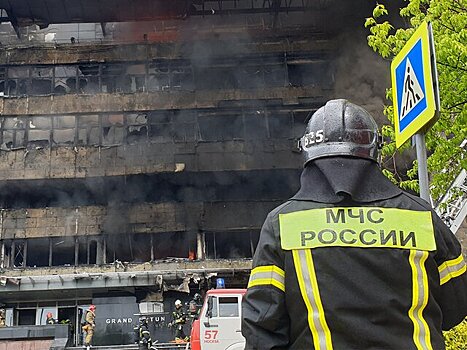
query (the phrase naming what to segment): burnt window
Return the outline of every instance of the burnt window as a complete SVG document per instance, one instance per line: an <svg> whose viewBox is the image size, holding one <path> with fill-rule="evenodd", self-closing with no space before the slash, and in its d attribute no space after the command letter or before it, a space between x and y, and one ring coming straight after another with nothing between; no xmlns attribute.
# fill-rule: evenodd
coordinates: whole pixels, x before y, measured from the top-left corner
<svg viewBox="0 0 467 350"><path fill-rule="evenodd" d="M78 145L100 145L100 123L98 115L84 115L78 117L78 137L77 141Z"/></svg>
<svg viewBox="0 0 467 350"><path fill-rule="evenodd" d="M211 113L209 114L199 115L198 119L200 134L200 141L224 141L244 138L243 121L242 116L235 113Z"/></svg>
<svg viewBox="0 0 467 350"><path fill-rule="evenodd" d="M49 66L39 67L31 67L31 84L29 89L28 94L33 95L44 95L51 94L53 90L52 85L53 87L53 67Z"/></svg>
<svg viewBox="0 0 467 350"><path fill-rule="evenodd" d="M245 111L243 116L244 118L245 138L249 140L261 140L267 138L267 123L264 110L262 109L255 110Z"/></svg>
<svg viewBox="0 0 467 350"><path fill-rule="evenodd" d="M76 121L76 116L53 116L53 121L52 140L53 144L62 145L73 145L75 141Z"/></svg>
<svg viewBox="0 0 467 350"><path fill-rule="evenodd" d="M206 254L208 259L217 259L222 258L226 259L230 258L234 259L239 258L249 258L253 256L259 237L259 232L255 231L250 232L206 232L205 238L206 246Z"/></svg>
<svg viewBox="0 0 467 350"><path fill-rule="evenodd" d="M25 325L35 325L36 323L36 309L18 309L17 312L17 324L18 326Z"/></svg>
<svg viewBox="0 0 467 350"><path fill-rule="evenodd" d="M291 112L273 111L269 111L267 117L268 123L269 137L273 139L286 138L292 138L293 121Z"/></svg>
<svg viewBox="0 0 467 350"><path fill-rule="evenodd" d="M2 134L2 142L1 149L13 149L22 147L26 147L27 136L26 132L29 126L29 118L25 117L6 117L2 119L1 128Z"/></svg>
<svg viewBox="0 0 467 350"><path fill-rule="evenodd" d="M28 246L32 248L28 250L27 259L26 265L30 267L40 267L49 266L49 252L50 240L47 238L39 238L35 239L28 239Z"/></svg>
<svg viewBox="0 0 467 350"><path fill-rule="evenodd" d="M113 145L122 144L124 139L126 135L124 115L122 114L111 114L107 115L102 115L102 145Z"/></svg>

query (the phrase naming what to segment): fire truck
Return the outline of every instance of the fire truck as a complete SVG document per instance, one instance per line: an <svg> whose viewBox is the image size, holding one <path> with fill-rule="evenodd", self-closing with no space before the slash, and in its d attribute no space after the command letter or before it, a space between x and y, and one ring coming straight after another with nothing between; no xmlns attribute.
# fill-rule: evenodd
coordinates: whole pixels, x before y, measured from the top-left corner
<svg viewBox="0 0 467 350"><path fill-rule="evenodd" d="M192 350L243 350L245 346L245 339L241 332L241 301L247 289L214 289L208 291L205 297L203 305L200 312L199 318L193 322L191 331L190 344Z"/></svg>

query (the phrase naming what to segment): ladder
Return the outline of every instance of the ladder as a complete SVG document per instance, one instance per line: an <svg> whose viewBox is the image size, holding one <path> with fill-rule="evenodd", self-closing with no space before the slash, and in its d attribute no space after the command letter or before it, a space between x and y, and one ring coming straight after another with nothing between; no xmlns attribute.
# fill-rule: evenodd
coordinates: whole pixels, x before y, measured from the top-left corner
<svg viewBox="0 0 467 350"><path fill-rule="evenodd" d="M464 168L454 181L449 189L438 204L435 209L437 213L450 228L453 233L455 234L461 225L467 215L467 172Z"/></svg>

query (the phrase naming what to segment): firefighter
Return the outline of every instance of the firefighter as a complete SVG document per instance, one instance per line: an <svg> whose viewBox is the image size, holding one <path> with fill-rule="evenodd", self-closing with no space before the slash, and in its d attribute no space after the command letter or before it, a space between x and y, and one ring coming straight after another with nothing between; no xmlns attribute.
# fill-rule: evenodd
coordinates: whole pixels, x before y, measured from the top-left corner
<svg viewBox="0 0 467 350"><path fill-rule="evenodd" d="M291 199L269 213L262 228L246 294L243 300L242 332L246 339L246 349L445 349L442 330L447 330L461 322L467 314L467 273L459 242L426 201L405 192L394 185L383 175L378 166L379 141L376 123L366 110L345 100L332 100L314 113L300 142L305 156L305 165L301 177L301 188Z"/></svg>
<svg viewBox="0 0 467 350"><path fill-rule="evenodd" d="M190 321L191 319L191 325L197 319L198 319L201 306L202 306L202 298L200 294L199 293L195 293L192 300L191 299L188 305L189 315Z"/></svg>
<svg viewBox="0 0 467 350"><path fill-rule="evenodd" d="M0 328L5 327L6 327L6 313L4 308L0 308Z"/></svg>
<svg viewBox="0 0 467 350"><path fill-rule="evenodd" d="M86 310L85 317L85 323L83 327L82 328L85 333L86 331L86 334L84 344L88 349L91 347L92 340L94 332L95 326L95 320L96 316L95 312L96 310L96 306L94 305L90 305L88 310Z"/></svg>
<svg viewBox="0 0 467 350"><path fill-rule="evenodd" d="M151 348L152 342L151 336L148 325L147 318L143 316L139 318L139 323L137 327L137 332L139 349L142 350L147 350Z"/></svg>
<svg viewBox="0 0 467 350"><path fill-rule="evenodd" d="M184 326L186 322L186 314L183 308L182 302L180 300L176 300L174 304L175 305L175 309L172 313L172 321L173 322L169 323L169 327L175 327L175 342L185 342L189 340L189 337L186 336L184 330Z"/></svg>
<svg viewBox="0 0 467 350"><path fill-rule="evenodd" d="M54 319L53 316L52 312L48 312L46 316L46 324L49 325L57 324L57 320Z"/></svg>

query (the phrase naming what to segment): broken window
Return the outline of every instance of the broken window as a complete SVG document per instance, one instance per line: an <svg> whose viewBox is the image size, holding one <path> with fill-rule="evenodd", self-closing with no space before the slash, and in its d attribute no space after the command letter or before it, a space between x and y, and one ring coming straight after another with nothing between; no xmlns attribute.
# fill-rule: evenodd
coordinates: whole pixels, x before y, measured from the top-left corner
<svg viewBox="0 0 467 350"><path fill-rule="evenodd" d="M74 264L75 241L73 237L57 237L52 239L52 266L73 266Z"/></svg>
<svg viewBox="0 0 467 350"><path fill-rule="evenodd" d="M85 65L78 65L78 92L86 94L93 94L101 92L102 88L101 83L100 68L100 64L89 64Z"/></svg>
<svg viewBox="0 0 467 350"><path fill-rule="evenodd" d="M245 138L248 140L261 140L267 138L267 127L265 115L265 112L262 108L257 110L252 110L244 111L243 115L243 119L245 131Z"/></svg>
<svg viewBox="0 0 467 350"><path fill-rule="evenodd" d="M198 119L201 141L223 141L239 139L244 139L243 122L242 116L237 113L226 112L224 113L217 112L215 113L203 113L198 115Z"/></svg>
<svg viewBox="0 0 467 350"><path fill-rule="evenodd" d="M45 116L43 117L30 117L27 127L28 131L28 146L33 147L48 147L51 138L52 122L52 117Z"/></svg>
<svg viewBox="0 0 467 350"><path fill-rule="evenodd" d="M82 116L78 116L78 139L77 141L78 145L100 145L100 138L99 119L99 115L84 115Z"/></svg>
<svg viewBox="0 0 467 350"><path fill-rule="evenodd" d="M197 130L197 121L196 113L192 111L179 110L173 112L172 118L173 126L173 140L180 142L187 142L196 140Z"/></svg>
<svg viewBox="0 0 467 350"><path fill-rule="evenodd" d="M206 255L208 259L226 259L250 258L253 256L259 237L259 232L255 231L250 232L207 232L205 235L205 239Z"/></svg>
<svg viewBox="0 0 467 350"><path fill-rule="evenodd" d="M191 65L189 61L183 60L172 60L170 64L170 74L171 72L170 85L171 89L178 89L189 90L193 89L194 84L193 79L193 73Z"/></svg>
<svg viewBox="0 0 467 350"><path fill-rule="evenodd" d="M124 92L124 87L129 85L128 77L124 75L125 69L123 65L119 64L103 64L101 70L102 88L102 92L107 93Z"/></svg>
<svg viewBox="0 0 467 350"><path fill-rule="evenodd" d="M36 239L29 239L28 242L29 246L34 248L28 250L26 265L29 267L40 267L49 266L49 248L50 244L49 238L38 238Z"/></svg>
<svg viewBox="0 0 467 350"><path fill-rule="evenodd" d="M6 87L7 81L7 67L0 67L0 96L4 96L7 95Z"/></svg>
<svg viewBox="0 0 467 350"><path fill-rule="evenodd" d="M75 92L77 91L77 66L54 66L54 94L63 94Z"/></svg>
<svg viewBox="0 0 467 350"><path fill-rule="evenodd" d="M149 136L151 140L158 142L165 142L172 141L173 137L172 136L171 111L163 111L161 112L153 112L149 113L148 117L149 129Z"/></svg>
<svg viewBox="0 0 467 350"><path fill-rule="evenodd" d="M269 135L269 137L273 139L288 138L292 138L292 131L291 133L293 127L292 116L291 112L285 111L270 111L267 116Z"/></svg>
<svg viewBox="0 0 467 350"><path fill-rule="evenodd" d="M56 116L52 118L53 122L52 139L53 144L60 145L73 145L75 141L76 121L75 116Z"/></svg>
<svg viewBox="0 0 467 350"><path fill-rule="evenodd" d="M154 235L153 243L154 245L154 259L156 260L168 258L172 257L179 258L184 258L188 259L190 255L190 252L196 251L196 234L185 232L177 232L175 233L158 233Z"/></svg>
<svg viewBox="0 0 467 350"><path fill-rule="evenodd" d="M195 74L197 78L196 81L196 89L199 90L226 89L238 89L240 85L239 82L239 78L236 70L229 67L198 67Z"/></svg>
<svg viewBox="0 0 467 350"><path fill-rule="evenodd" d="M7 87L8 91L8 95L13 96L20 96L28 94L29 76L29 67L19 66L10 66L8 69L8 83Z"/></svg>
<svg viewBox="0 0 467 350"><path fill-rule="evenodd" d="M134 114L126 114L127 136L127 143L131 143L147 139L148 130L147 121L147 115L144 113L137 113L139 114L134 113Z"/></svg>
<svg viewBox="0 0 467 350"><path fill-rule="evenodd" d="M289 83L293 86L319 86L324 89L333 87L333 80L328 61L306 58L301 59L292 59L288 61L288 71Z"/></svg>
<svg viewBox="0 0 467 350"><path fill-rule="evenodd" d="M26 117L6 117L2 119L2 123L1 127L2 131L2 142L1 149L13 149L23 147L25 147L26 143L26 129L29 123L29 119Z"/></svg>
<svg viewBox="0 0 467 350"><path fill-rule="evenodd" d="M170 86L170 74L169 65L168 61L164 60L158 60L149 64L148 73L148 77L147 88L149 92L168 90Z"/></svg>
<svg viewBox="0 0 467 350"><path fill-rule="evenodd" d="M124 114L111 114L109 115L102 115L102 133L103 139L102 145L113 145L122 144L125 136Z"/></svg>
<svg viewBox="0 0 467 350"><path fill-rule="evenodd" d="M129 84L123 87L124 92L144 92L145 90L146 64L133 64L126 67L126 74L128 78Z"/></svg>
<svg viewBox="0 0 467 350"><path fill-rule="evenodd" d="M24 267L25 265L27 245L25 240L15 240L11 242L10 253L11 261L11 265L14 267Z"/></svg>
<svg viewBox="0 0 467 350"><path fill-rule="evenodd" d="M31 70L31 88L28 92L28 94L33 95L47 95L52 93L53 87L52 89L53 83L53 67L47 66L35 66L30 68Z"/></svg>

